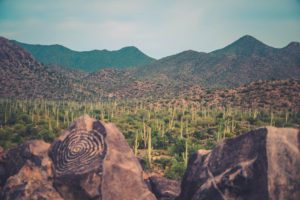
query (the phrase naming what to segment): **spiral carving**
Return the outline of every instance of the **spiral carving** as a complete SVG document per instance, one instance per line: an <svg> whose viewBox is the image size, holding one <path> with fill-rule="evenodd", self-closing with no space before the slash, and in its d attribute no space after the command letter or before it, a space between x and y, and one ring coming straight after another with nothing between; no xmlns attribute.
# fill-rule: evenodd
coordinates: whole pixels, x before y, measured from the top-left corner
<svg viewBox="0 0 300 200"><path fill-rule="evenodd" d="M89 131L85 129L75 129L71 130L67 136L61 141L56 141L53 145L50 155L52 159L54 164L55 172L56 176L73 175L79 175L87 173L96 170L102 169L102 162L104 158L106 151L106 147L104 138L106 134L103 126L99 123L97 127Z"/></svg>

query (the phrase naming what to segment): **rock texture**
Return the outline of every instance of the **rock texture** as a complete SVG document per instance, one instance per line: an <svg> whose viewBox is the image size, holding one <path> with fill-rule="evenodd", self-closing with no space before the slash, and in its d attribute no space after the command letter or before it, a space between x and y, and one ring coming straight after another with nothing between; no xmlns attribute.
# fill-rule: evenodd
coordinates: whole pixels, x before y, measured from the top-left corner
<svg viewBox="0 0 300 200"><path fill-rule="evenodd" d="M212 151L200 150L190 157L188 167L180 187L178 182L157 176L147 177L149 188L143 179L143 171L121 132L112 124L106 124L85 115L78 119L54 141L51 145L40 140L28 141L6 152L0 147L0 199L7 200L19 199L24 200L79 200L83 199L88 200L166 200L247 199L263 199L296 200L300 199L300 132L295 129L282 129L271 127L257 129L232 139L225 140Z"/></svg>
<svg viewBox="0 0 300 200"><path fill-rule="evenodd" d="M171 180L164 177L158 176L153 176L149 178L149 180L151 187L152 191L156 196L158 200L174 200L180 193L180 182L175 180Z"/></svg>
<svg viewBox="0 0 300 200"><path fill-rule="evenodd" d="M18 173L21 168L25 165L27 161L31 161L33 163L37 166L42 166L42 164L48 165L48 170L52 169L49 163L50 161L48 155L48 150L50 146L50 144L40 140L32 140L24 143L20 145L15 148L11 149L4 154L2 158L2 166L5 173L4 181L9 177L14 175Z"/></svg>
<svg viewBox="0 0 300 200"><path fill-rule="evenodd" d="M16 175L9 177L2 192L2 198L6 200L16 200L14 199L23 200L35 200L48 199L63 200L59 193L54 189L51 181L51 177L44 169L44 167L37 166L33 163L28 160L25 164Z"/></svg>
<svg viewBox="0 0 300 200"><path fill-rule="evenodd" d="M53 162L54 176L54 185L55 187L65 199L90 199L101 198L101 186L103 169L102 167L104 158L107 150L107 146L104 140L106 136L106 131L103 125L98 121L92 119L87 116L83 116L71 125L58 139L54 141L49 152L49 154Z"/></svg>
<svg viewBox="0 0 300 200"><path fill-rule="evenodd" d="M267 199L293 200L300 199L300 135L298 130L294 129L266 127L268 128L261 128L235 138L226 140L215 148L211 153L204 154L200 152L190 157L188 168L186 172L181 186L182 190L178 200L189 199L193 200L212 199L216 200L221 199L258 199L262 200Z"/></svg>
<svg viewBox="0 0 300 200"><path fill-rule="evenodd" d="M39 140L29 141L17 147L6 152L0 160L0 166L1 186L0 190L1 194L0 199L9 200L15 199L28 200L53 199L58 200L62 199L69 200L87 200L91 199L96 200L113 200L117 199L128 200L156 200L155 196L147 187L142 177L142 170L140 165L121 132L112 124L105 124L86 115L84 115L77 120L54 141L51 145Z"/></svg>
<svg viewBox="0 0 300 200"><path fill-rule="evenodd" d="M148 188L143 179L142 173L143 173L142 169L137 159L130 148L121 132L112 124L106 124L105 127L107 131L106 141L108 148L106 157L104 161L103 168L103 175L102 190L103 194L102 198L106 200L113 200L117 199L128 200L151 200L156 199L154 195Z"/></svg>
<svg viewBox="0 0 300 200"><path fill-rule="evenodd" d="M52 171L52 163L48 155L48 150L51 145L40 140L31 140L33 141L28 141L21 145L6 152L2 158L0 167L4 172L4 176L1 176L1 184L5 184L2 190L0 199L8 200L21 199L19 200L52 199L62 199L57 191L53 188L52 183L53 172Z"/></svg>
<svg viewBox="0 0 300 200"><path fill-rule="evenodd" d="M149 191L142 179L142 170L138 162L123 136L113 124L103 124L99 121L91 118L85 115L73 123L52 145L50 151L50 157L52 158L54 166L54 186L65 199L102 199L107 200L122 199L126 200L145 199L155 199L154 195Z"/></svg>

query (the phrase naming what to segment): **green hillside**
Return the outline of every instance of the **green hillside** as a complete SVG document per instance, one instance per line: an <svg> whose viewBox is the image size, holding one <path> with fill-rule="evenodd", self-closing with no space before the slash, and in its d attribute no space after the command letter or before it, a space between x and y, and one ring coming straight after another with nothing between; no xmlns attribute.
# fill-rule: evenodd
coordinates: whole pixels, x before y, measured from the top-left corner
<svg viewBox="0 0 300 200"><path fill-rule="evenodd" d="M14 42L18 45L26 50L32 54L35 59L44 64L49 65L56 65L90 72L105 68L124 68L141 65L148 64L156 60L146 55L137 48L132 46L130 47L125 47L119 50L113 51L103 50L81 51L83 52L74 51L65 47L61 45L39 45L27 44L15 41Z"/></svg>
<svg viewBox="0 0 300 200"><path fill-rule="evenodd" d="M284 48L275 48L268 46L251 36L247 35L221 49L208 53L197 52L191 50L182 52L178 54L166 57L156 61L142 68L138 68L135 75L141 79L148 78L152 80L154 79L166 82L173 82L175 85L182 81L182 84L199 84L205 87L213 88L228 87L234 87L254 81L263 80L280 80L293 78L300 79L300 43L296 42L292 42Z"/></svg>

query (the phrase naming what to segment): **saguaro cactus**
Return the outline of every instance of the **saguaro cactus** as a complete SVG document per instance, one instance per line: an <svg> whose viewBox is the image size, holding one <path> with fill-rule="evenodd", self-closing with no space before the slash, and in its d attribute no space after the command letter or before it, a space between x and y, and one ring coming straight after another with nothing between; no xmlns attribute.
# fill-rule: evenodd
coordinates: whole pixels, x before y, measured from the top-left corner
<svg viewBox="0 0 300 200"><path fill-rule="evenodd" d="M149 166L151 169L152 165L152 140L151 127L148 127L148 160Z"/></svg>

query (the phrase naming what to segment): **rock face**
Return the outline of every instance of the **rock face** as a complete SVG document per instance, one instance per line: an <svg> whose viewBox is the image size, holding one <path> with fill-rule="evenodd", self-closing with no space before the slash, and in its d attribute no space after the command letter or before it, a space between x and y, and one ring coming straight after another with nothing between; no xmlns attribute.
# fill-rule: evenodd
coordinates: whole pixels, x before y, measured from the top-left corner
<svg viewBox="0 0 300 200"><path fill-rule="evenodd" d="M232 139L225 140L212 151L200 150L190 157L188 167L180 187L178 182L161 177L153 176L148 179L149 189L143 179L143 171L121 132L112 124L106 124L85 115L78 119L54 141L51 145L40 140L28 141L4 153L0 147L0 200L12 200L16 199L27 200L53 199L58 200L114 200L118 199L127 200L169 200L244 199L248 200L257 199L261 200L268 199L293 200L300 199L300 132L295 129L282 129L270 127L257 129Z"/></svg>
<svg viewBox="0 0 300 200"><path fill-rule="evenodd" d="M102 198L105 200L113 200L117 199L128 200L152 200L156 199L154 195L148 188L143 179L142 173L143 173L142 169L137 159L134 155L132 150L131 150L124 137L119 131L113 124L106 124L105 128L107 132L106 140L107 146L107 154L104 161L103 167Z"/></svg>
<svg viewBox="0 0 300 200"><path fill-rule="evenodd" d="M186 172L181 186L182 190L178 200L226 199L270 199L291 200L300 199L300 135L298 130L294 129L266 127L254 130L248 133L235 138L226 140L215 148L211 153L206 154L198 153L190 157L188 168Z"/></svg>
<svg viewBox="0 0 300 200"><path fill-rule="evenodd" d="M155 196L147 187L142 177L143 172L140 165L126 141L124 137L114 125L102 123L86 115L81 117L77 120L54 141L51 145L39 140L29 141L5 153L0 160L1 195L0 199L9 200L17 199L26 200L54 199L77 200L85 199L102 200L113 200L117 199L128 200L156 200Z"/></svg>
<svg viewBox="0 0 300 200"><path fill-rule="evenodd" d="M2 190L0 199L8 200L21 199L19 200L44 199L62 199L57 191L53 188L51 180L53 176L52 167L52 163L48 155L48 150L51 145L40 140L32 140L20 145L17 147L12 149L5 153L1 161L1 166L5 176L1 177L1 184L5 184Z"/></svg>
<svg viewBox="0 0 300 200"><path fill-rule="evenodd" d="M43 163L51 162L48 157L48 150L50 146L50 144L40 140L31 140L33 141L28 141L20 145L15 148L11 149L4 154L2 158L2 166L5 173L4 181L9 177L14 175L18 173L21 168L25 165L27 161L31 161L33 163L37 166L41 166ZM51 166L47 169L50 170Z"/></svg>
<svg viewBox="0 0 300 200"><path fill-rule="evenodd" d="M16 175L9 177L4 188L2 192L3 196L2 195L3 199L8 200L13 200L17 199L24 200L31 200L48 199L63 200L57 191L53 188L51 180L51 176L43 169L44 167L37 166L33 162L27 161L26 163L20 170Z"/></svg>
<svg viewBox="0 0 300 200"><path fill-rule="evenodd" d="M0 146L0 194L1 192L1 187L4 183L7 176L5 170L5 168L3 160L4 155L4 151L3 147Z"/></svg>
<svg viewBox="0 0 300 200"><path fill-rule="evenodd" d="M73 123L52 145L50 149L49 154L53 161L54 177L54 185L64 199L95 199L112 200L116 199L131 200L140 199L151 200L156 198L148 189L142 178L142 170L138 162L123 136L113 124L103 124L99 121L91 118L85 115Z"/></svg>
<svg viewBox="0 0 300 200"><path fill-rule="evenodd" d="M178 181L168 179L164 177L157 176L153 176L149 178L149 179L152 190L152 191L156 196L158 200L173 200L179 195L180 191L180 182Z"/></svg>
<svg viewBox="0 0 300 200"><path fill-rule="evenodd" d="M49 152L49 154L53 162L54 176L54 186L62 195L66 199L84 199L101 198L101 187L103 168L103 160L106 154L107 148L106 142L103 140L106 136L106 131L103 125L98 121L92 119L86 116L80 118L67 129L58 139L54 141Z"/></svg>

